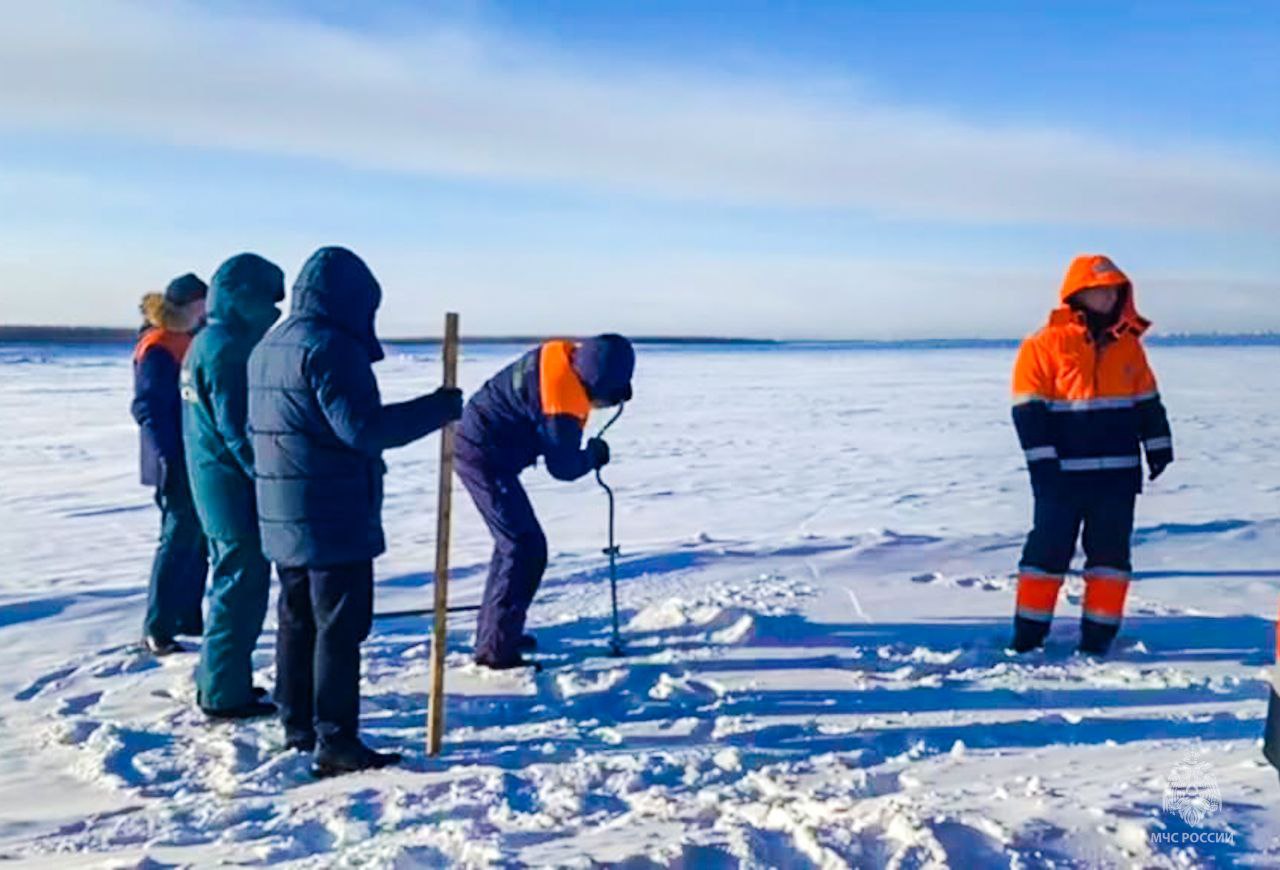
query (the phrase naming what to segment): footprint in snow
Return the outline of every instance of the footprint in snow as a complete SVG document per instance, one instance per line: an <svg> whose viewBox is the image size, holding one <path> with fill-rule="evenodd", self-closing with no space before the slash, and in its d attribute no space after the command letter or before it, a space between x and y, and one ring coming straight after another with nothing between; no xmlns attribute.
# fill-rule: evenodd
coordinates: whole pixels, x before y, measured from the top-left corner
<svg viewBox="0 0 1280 870"><path fill-rule="evenodd" d="M41 676L35 680L24 689L15 694L14 699L20 701L28 701L43 693L45 689L55 685L75 673L77 669L74 665Z"/></svg>
<svg viewBox="0 0 1280 870"><path fill-rule="evenodd" d="M96 705L102 698L103 692L93 692L61 700L57 711L59 715L68 717L77 716L86 712Z"/></svg>

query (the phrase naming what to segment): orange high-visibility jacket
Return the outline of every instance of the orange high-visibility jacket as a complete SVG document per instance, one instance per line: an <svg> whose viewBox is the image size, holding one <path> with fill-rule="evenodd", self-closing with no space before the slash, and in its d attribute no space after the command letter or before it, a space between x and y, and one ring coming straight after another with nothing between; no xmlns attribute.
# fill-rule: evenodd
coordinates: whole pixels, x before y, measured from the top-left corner
<svg viewBox="0 0 1280 870"><path fill-rule="evenodd" d="M1137 313L1132 284L1126 275L1106 256L1084 255L1073 260L1061 288L1060 306L1052 311L1047 325L1023 341L1013 370L1013 418L1028 464L1034 472L1040 462L1062 471L1064 480L1086 483L1109 479L1124 479L1141 489L1141 444L1150 459L1172 459L1172 440L1166 414L1140 338L1150 324ZM1067 304L1073 295L1087 288L1114 285L1121 287L1121 312L1115 323L1097 339L1090 333L1084 314Z"/></svg>

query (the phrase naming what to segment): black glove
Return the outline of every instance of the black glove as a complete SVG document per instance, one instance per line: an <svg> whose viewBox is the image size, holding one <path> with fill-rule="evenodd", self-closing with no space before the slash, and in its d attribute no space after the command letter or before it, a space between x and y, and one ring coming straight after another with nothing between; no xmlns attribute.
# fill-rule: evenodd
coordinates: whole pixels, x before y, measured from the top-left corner
<svg viewBox="0 0 1280 870"><path fill-rule="evenodd" d="M600 438L590 438L586 444L585 451L588 455L588 460L590 468L595 469L600 469L609 463L610 459L610 450L607 442Z"/></svg>
<svg viewBox="0 0 1280 870"><path fill-rule="evenodd" d="M1170 453L1163 451L1147 452L1147 462L1149 470L1149 480L1154 481L1161 475L1173 460Z"/></svg>
<svg viewBox="0 0 1280 870"><path fill-rule="evenodd" d="M463 392L457 387L441 387L431 394L443 420L447 422L457 421L461 418L463 410Z"/></svg>

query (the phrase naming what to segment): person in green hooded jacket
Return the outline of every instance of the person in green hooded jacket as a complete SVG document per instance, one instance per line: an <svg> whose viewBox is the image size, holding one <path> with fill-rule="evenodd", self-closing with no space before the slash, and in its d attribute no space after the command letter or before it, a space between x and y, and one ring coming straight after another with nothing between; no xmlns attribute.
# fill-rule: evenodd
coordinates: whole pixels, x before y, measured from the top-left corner
<svg viewBox="0 0 1280 870"><path fill-rule="evenodd" d="M207 327L192 342L182 368L183 434L189 476L197 513L207 538L213 567L209 610L197 673L198 704L209 717L224 719L244 719L273 714L275 707L252 682L252 653L262 629L269 600L270 566L262 551L256 510L253 453L247 430L247 363L250 353L280 316L278 304L284 300L284 277L281 268L253 253L233 256L219 267L210 283Z"/></svg>

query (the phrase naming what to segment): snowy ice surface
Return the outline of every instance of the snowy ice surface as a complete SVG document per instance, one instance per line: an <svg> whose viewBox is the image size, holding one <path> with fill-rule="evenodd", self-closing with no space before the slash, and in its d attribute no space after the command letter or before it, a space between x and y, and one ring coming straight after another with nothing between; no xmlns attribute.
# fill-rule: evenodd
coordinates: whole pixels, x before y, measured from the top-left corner
<svg viewBox="0 0 1280 870"><path fill-rule="evenodd" d="M1280 580L1280 480L1275 348L1152 348L1175 430L1178 461L1141 501L1130 615L1114 655L1100 662L1073 654L1080 589L1072 580L1047 651L1017 659L1005 654L1016 566L1030 499L1007 409L1008 350L643 349L635 401L610 436L617 461L606 473L619 495L620 589L628 657L609 659L604 497L592 481L558 485L538 469L525 475L551 540L552 564L531 618L549 668L539 676L481 673L469 663L473 615L452 619L446 755L425 756L426 620L381 620L365 648L364 727L371 742L408 751L403 769L312 782L304 756L283 752L275 723L209 726L194 708L191 655L155 662L136 652L157 513L136 478L136 432L127 412L130 378L127 350L0 347L0 861L44 866L206 864L554 866L1274 866L1280 862L1280 784L1258 750ZM428 606L438 445L434 438L389 454L388 555L376 563L382 610ZM1222 806L1197 829L1161 807L1171 771L1190 754L1216 779ZM459 491L451 598L460 605L478 601L488 552L486 532ZM439 379L435 352L398 349L378 368L387 399L405 398ZM478 347L464 353L463 384L471 389L519 349ZM273 617L256 656L261 684L273 683Z"/></svg>

